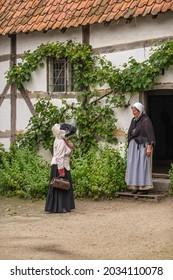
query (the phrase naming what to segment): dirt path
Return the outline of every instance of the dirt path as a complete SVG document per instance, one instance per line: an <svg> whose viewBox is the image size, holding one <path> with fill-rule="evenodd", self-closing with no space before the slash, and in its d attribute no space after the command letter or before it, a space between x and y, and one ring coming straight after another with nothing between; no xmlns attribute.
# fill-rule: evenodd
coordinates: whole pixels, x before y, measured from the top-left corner
<svg viewBox="0 0 173 280"><path fill-rule="evenodd" d="M144 260L142 259L151 260L173 259L173 198L167 198L159 202L149 201L137 201L132 198L127 199L123 198L119 198L111 201L102 201L96 202L88 200L76 200L76 211L65 214L46 214L44 211L44 201L32 201L15 198L7 198L0 196L0 238L1 242L0 259L8 260L9 259L14 260L33 259L37 260L52 259L72 260L83 259L90 260L95 259L99 260L103 259L108 260Z"/></svg>

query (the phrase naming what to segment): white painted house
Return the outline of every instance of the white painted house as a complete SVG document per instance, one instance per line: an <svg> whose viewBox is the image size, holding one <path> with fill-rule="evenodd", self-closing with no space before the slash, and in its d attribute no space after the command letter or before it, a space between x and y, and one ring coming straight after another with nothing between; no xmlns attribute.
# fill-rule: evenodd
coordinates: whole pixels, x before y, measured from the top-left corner
<svg viewBox="0 0 173 280"><path fill-rule="evenodd" d="M20 62L22 54L28 50L33 51L42 43L59 41L64 42L70 39L78 42L90 44L94 51L106 57L106 59L112 62L114 66L121 67L130 57L134 57L138 61L143 61L147 59L149 55L149 51L154 42L162 40L173 39L173 0L71 0L47 0L43 1L25 0L20 1L12 0L8 1L0 0L0 7L0 122L0 142L4 144L7 150L19 131L24 131L32 114L32 107L28 104L34 104L38 95L43 96L47 96L48 91L50 91L48 70L47 65L33 73L32 78L28 83L24 83L25 92L28 96L24 99L20 91L14 91L12 86L7 84L5 73L11 66ZM153 123L157 142L157 148L154 158L156 166L161 161L165 163L173 161L173 141L170 146L170 136L167 135L168 125L173 128L173 65L168 70L161 74L156 84L146 92L137 93L130 101L130 105L139 100L144 103L147 113L150 117ZM132 117L130 106L128 108L115 110L115 116L118 120L117 136L120 142L124 142L126 133ZM75 98L75 94L66 95L66 92L56 92L53 102L59 106L61 105L61 96L71 99ZM169 117L169 124L164 122L162 117L165 112ZM16 107L12 111L12 106Z"/></svg>

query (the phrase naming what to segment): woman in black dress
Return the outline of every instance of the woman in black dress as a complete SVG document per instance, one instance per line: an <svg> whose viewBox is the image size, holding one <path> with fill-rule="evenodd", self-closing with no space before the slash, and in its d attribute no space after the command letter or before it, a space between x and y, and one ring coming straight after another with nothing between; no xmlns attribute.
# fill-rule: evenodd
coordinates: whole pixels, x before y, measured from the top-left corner
<svg viewBox="0 0 173 280"><path fill-rule="evenodd" d="M56 124L52 127L52 131L55 138L53 148L53 156L51 162L51 167L50 182L55 177L65 177L70 183L70 188L68 191L55 188L54 189L50 183L46 199L45 210L46 212L55 213L65 213L69 212L73 209L75 209L73 190L71 177L70 170L70 155L73 149L73 143L69 142L68 137L76 132L76 127L69 124L64 123L60 125Z"/></svg>

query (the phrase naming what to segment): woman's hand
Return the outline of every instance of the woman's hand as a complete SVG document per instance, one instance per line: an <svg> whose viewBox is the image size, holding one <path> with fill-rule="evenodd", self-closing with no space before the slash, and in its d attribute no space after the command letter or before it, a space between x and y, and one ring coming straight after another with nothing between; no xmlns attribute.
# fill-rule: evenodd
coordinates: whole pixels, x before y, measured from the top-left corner
<svg viewBox="0 0 173 280"><path fill-rule="evenodd" d="M62 169L58 169L58 173L60 177L64 177L65 175L65 169L63 167Z"/></svg>
<svg viewBox="0 0 173 280"><path fill-rule="evenodd" d="M151 155L152 151L152 145L147 145L146 152L147 156L149 157Z"/></svg>
<svg viewBox="0 0 173 280"><path fill-rule="evenodd" d="M74 144L72 142L68 141L65 139L65 141L67 145L70 149L73 149L74 148Z"/></svg>

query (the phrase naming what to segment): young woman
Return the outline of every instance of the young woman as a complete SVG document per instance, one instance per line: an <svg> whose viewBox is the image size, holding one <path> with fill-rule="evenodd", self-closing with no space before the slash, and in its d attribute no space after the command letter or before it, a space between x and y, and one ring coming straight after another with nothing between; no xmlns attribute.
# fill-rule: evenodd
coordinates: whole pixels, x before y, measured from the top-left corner
<svg viewBox="0 0 173 280"><path fill-rule="evenodd" d="M53 156L51 162L51 169L50 182L55 177L65 177L70 183L70 188L68 191L55 188L54 189L50 183L49 187L46 200L45 211L53 213L65 213L69 212L73 209L75 209L73 190L71 177L70 170L70 155L73 149L73 144L68 139L68 137L76 132L76 127L69 124L64 123L60 125L56 123L52 128L52 132L55 137L53 149Z"/></svg>

